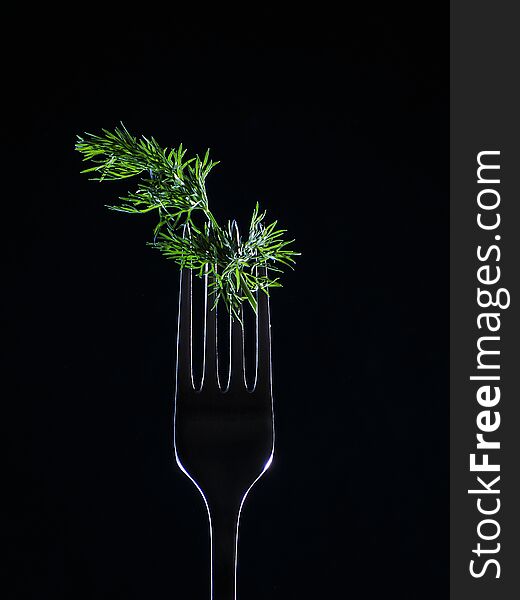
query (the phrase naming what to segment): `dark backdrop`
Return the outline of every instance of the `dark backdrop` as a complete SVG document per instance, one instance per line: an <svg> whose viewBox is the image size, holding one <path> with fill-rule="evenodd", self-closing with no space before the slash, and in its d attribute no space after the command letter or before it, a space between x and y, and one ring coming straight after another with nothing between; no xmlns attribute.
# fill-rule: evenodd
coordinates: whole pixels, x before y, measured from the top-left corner
<svg viewBox="0 0 520 600"><path fill-rule="evenodd" d="M337 597L421 599L448 597L448 23L439 5L436 12L374 11L316 23L279 22L276 11L244 16L242 26L226 30L170 20L171 29L156 30L149 13L134 13L133 24L108 31L99 19L86 26L80 15L65 22L7 22L14 30L4 54L10 109L4 114L4 249L5 359L10 390L3 400L11 470L6 514L9 599L207 598L209 549L206 512L199 494L176 467L172 452L173 367L178 279L176 268L146 246L155 219L110 213L103 207L128 188L124 183L99 185L80 175L81 161L73 149L76 134L124 123L134 134L154 135L164 146L182 143L195 153L209 148L221 163L209 178L210 202L219 219L248 219L256 200L292 234L301 253L296 270L284 275L284 289L273 292L272 313L277 442L274 464L246 501L241 527L239 581L243 600Z"/></svg>

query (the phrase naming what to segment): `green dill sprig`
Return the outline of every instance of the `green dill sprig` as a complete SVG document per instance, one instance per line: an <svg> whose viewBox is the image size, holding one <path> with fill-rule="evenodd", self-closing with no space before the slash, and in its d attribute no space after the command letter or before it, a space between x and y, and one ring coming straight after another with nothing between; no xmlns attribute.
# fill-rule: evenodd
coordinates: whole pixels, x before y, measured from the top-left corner
<svg viewBox="0 0 520 600"><path fill-rule="evenodd" d="M93 174L92 179L99 181L117 180L140 176L136 189L119 198L120 204L107 207L112 210L134 214L142 214L157 210L158 222L154 229L152 242L147 243L182 267L192 269L200 278L208 273L215 306L221 298L231 314L240 319L241 304L247 301L256 312L255 292L260 291L268 294L271 287L280 287L279 275L283 266L293 267L295 256L299 254L287 247L295 240L284 241L283 236L286 230L277 228L277 221L265 225L265 211L261 213L257 202L251 219L247 238L242 238L236 221L229 221L226 227L221 227L210 210L205 183L207 176L217 163L209 159L209 149L201 160L198 155L185 160L186 152L181 143L177 149L162 148L153 137L136 138L123 126L112 131L103 129L101 135L87 133L77 137L76 148L92 166L81 172Z"/></svg>

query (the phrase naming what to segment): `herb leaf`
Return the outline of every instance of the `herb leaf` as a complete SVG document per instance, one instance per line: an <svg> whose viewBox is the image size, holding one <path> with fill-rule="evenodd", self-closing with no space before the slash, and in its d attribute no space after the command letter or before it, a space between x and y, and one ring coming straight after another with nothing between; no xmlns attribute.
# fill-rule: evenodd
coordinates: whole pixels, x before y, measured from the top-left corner
<svg viewBox="0 0 520 600"><path fill-rule="evenodd" d="M277 228L277 221L264 225L265 214L256 203L250 223L247 239L241 239L236 221L229 221L226 227L221 227L209 208L205 181L210 172L218 163L209 159L209 148L202 159L198 155L185 160L186 152L181 143L177 148L162 148L153 137L136 138L122 125L112 131L103 128L101 134L86 133L77 137L75 149L92 165L81 172L94 175L90 178L101 182L140 176L136 189L119 198L120 203L107 207L112 210L134 214L143 214L156 210L159 219L153 233L153 241L147 244L157 249L167 258L173 260L182 268L192 269L199 278L209 273L214 307L221 298L232 316L240 319L241 304L246 300L256 312L255 292L259 290L268 293L269 287L280 287L279 277L271 277L271 273L282 273L281 265L293 268L294 258L298 253L287 247L295 240L284 241L283 236L286 230Z"/></svg>

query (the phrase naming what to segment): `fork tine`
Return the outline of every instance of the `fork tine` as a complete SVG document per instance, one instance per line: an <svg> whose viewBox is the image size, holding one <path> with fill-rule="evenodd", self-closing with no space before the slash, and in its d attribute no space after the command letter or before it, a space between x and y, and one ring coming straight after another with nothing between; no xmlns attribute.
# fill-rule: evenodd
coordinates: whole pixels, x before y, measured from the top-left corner
<svg viewBox="0 0 520 600"><path fill-rule="evenodd" d="M180 270L180 283L177 348L177 387L184 389L193 389L192 358L192 273L190 269L184 268Z"/></svg>
<svg viewBox="0 0 520 600"><path fill-rule="evenodd" d="M240 388L244 388L246 384L245 381L244 358L244 341L243 326L239 319L233 318L230 323L231 331L231 339L230 382L229 386ZM243 312L241 307L240 310L240 316L243 321Z"/></svg>
<svg viewBox="0 0 520 600"><path fill-rule="evenodd" d="M213 389L218 389L219 384L218 371L217 334L217 307L213 308L213 299L210 293L211 276L206 273L205 282L205 325L204 348L204 370L202 384L204 386L209 386Z"/></svg>
<svg viewBox="0 0 520 600"><path fill-rule="evenodd" d="M270 317L269 296L263 291L259 290L257 293L257 316L256 321L257 335L256 354L257 366L255 386L254 390L271 390L271 340Z"/></svg>

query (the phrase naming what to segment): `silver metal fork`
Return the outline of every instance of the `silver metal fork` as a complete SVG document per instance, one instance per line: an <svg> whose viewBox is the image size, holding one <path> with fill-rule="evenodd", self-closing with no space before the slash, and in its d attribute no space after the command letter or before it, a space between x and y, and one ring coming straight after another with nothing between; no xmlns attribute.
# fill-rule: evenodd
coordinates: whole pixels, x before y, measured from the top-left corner
<svg viewBox="0 0 520 600"><path fill-rule="evenodd" d="M237 560L239 519L247 494L271 464L274 450L274 428L272 390L270 319L268 296L262 291L257 294L255 377L252 388L247 386L244 361L244 328L236 318L230 325L230 353L227 377L219 378L216 309L212 310L207 275L205 279L204 340L202 379L199 387L194 384L192 350L192 270L182 269L180 283L177 350L177 370L174 421L174 445L177 464L199 490L205 502L209 518L211 549L211 600L237 600Z"/></svg>

